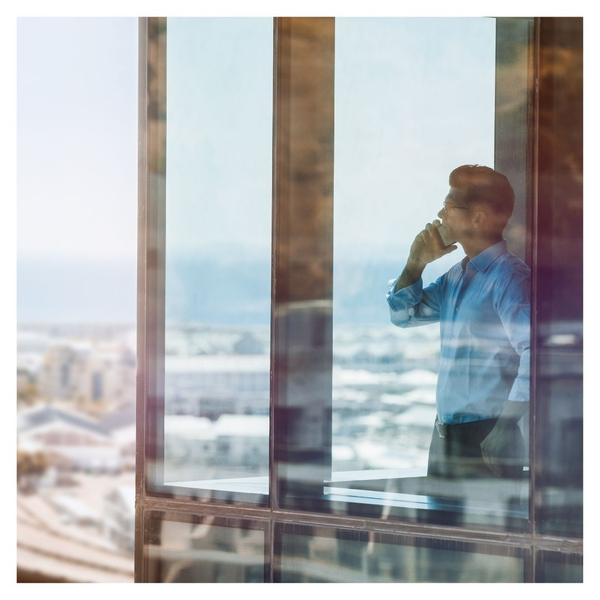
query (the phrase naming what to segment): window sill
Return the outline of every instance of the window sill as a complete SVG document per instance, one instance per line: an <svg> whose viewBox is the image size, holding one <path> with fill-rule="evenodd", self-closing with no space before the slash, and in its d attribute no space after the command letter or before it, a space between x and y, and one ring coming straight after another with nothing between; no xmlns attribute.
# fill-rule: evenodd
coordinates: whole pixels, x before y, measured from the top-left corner
<svg viewBox="0 0 600 600"><path fill-rule="evenodd" d="M528 518L527 502L522 500L528 496L528 480L509 482L497 479L477 480L437 481L426 479L426 468L411 469L393 469L335 472L324 487L322 499L334 503L350 503L403 509L452 512L467 512L473 515L485 515L507 518ZM269 492L268 476L257 477L167 482L165 486L212 492L224 492L267 497Z"/></svg>

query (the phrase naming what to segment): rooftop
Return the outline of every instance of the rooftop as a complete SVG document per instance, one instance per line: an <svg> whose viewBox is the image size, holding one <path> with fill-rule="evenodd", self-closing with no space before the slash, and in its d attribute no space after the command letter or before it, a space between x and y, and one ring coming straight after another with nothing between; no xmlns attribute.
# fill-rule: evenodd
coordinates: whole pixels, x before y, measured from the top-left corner
<svg viewBox="0 0 600 600"><path fill-rule="evenodd" d="M52 405L46 404L40 404L33 407L19 411L17 418L17 428L19 433L23 433L35 428L39 428L55 422L63 422L69 425L87 430L98 435L108 435L108 430L99 423L83 414L77 412L71 409L70 410Z"/></svg>

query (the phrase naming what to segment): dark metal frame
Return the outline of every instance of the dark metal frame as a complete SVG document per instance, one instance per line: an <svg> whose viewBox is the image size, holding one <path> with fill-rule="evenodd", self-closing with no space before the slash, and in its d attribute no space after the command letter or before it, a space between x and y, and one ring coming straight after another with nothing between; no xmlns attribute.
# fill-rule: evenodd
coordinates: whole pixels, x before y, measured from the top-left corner
<svg viewBox="0 0 600 600"><path fill-rule="evenodd" d="M524 581L530 580L532 576L530 571L532 567L531 550L527 547L517 544L499 543L495 541L443 537L439 535L413 535L405 533L376 531L353 528L329 528L317 524L311 525L304 523L286 523L280 522L275 524L275 554L277 558L273 566L274 576L274 581L278 583L284 581L284 576L281 563L281 557L283 553L283 541L285 533L293 535L297 534L334 539L339 539L339 533L346 534L343 539L353 538L364 542L372 541L375 545L379 544L400 545L408 547L419 547L432 549L438 546L446 546L446 550L510 557L523 560Z"/></svg>
<svg viewBox="0 0 600 600"><path fill-rule="evenodd" d="M147 545L144 550L144 567L148 582L161 583L159 572L163 558L153 560L149 555L149 548L152 546L160 548L160 531L152 532L152 524L159 525L162 521L202 524L207 516L211 516L211 526L241 530L262 531L265 542L272 537L270 531L272 527L271 521L267 519L249 519L241 517L235 517L220 515L201 515L197 513L181 512L171 512L163 510L150 510L146 516L146 523L149 536ZM263 550L263 580L267 581L271 573L271 558L269 554L269 544L264 543Z"/></svg>
<svg viewBox="0 0 600 600"><path fill-rule="evenodd" d="M167 19L144 18L140 20L139 145L138 336L135 579L140 582L149 580L144 550L149 534L149 519L153 512L173 512L185 515L232 517L264 523L268 542L265 556L269 566L269 581L273 581L273 573L277 563L276 534L284 525L316 525L333 529L363 530L381 535L400 535L426 539L438 538L503 547L510 553L524 551L526 581L534 581L539 567L536 561L542 550L563 553L578 560L584 550L580 535L541 534L535 526L537 522L536 478L545 459L539 455L535 440L539 434L538 379L543 360L538 354L538 310L533 310L532 407L530 421L531 438L530 445L530 522L535 525L530 531L521 533L417 523L357 516L340 515L282 506L278 454L288 441L273 434L281 424L275 422L280 412L281 367L277 341L281 326L280 314L272 310L272 373L270 455L270 503L263 505L204 496L192 497L172 489L157 489L152 486L159 463L154 444L149 443L159 433L151 428L160 425L159 413L162 409L164 344L164 322L156 316L164 313L164 251L164 192L164 147L162 154L156 150L163 141L166 107L153 96L156 80L166 76L163 70L148 72L148 57L153 52L165 52L159 35ZM286 61L286 28L292 27L294 19L279 18L275 20L274 49L275 56L273 189L274 195L273 230L273 306L280 306L281 300L294 301L292 295L281 297L280 279L285 258L280 251L282 217L289 218L289 197L282 165L289 167L288 145L280 143L282 120L290 117L286 111L286 89L282 87L282 71L288 68ZM537 270L541 254L550 252L547 247L540 248L539 239L552 239L546 222L540 223L538 218L544 204L541 187L547 191L549 184L540 181L539 173L554 166L539 158L539 105L546 92L539 84L538 74L544 57L544 19L535 19L533 53L529 59L536 75L532 101L526 112L517 118L529 121L532 143L529 149L533 178L524 184L531 195L532 212L527 218L533 235L527 247L527 257L531 256L532 276L532 306L538 307L538 288L542 275ZM323 456L319 459L326 468L328 458Z"/></svg>

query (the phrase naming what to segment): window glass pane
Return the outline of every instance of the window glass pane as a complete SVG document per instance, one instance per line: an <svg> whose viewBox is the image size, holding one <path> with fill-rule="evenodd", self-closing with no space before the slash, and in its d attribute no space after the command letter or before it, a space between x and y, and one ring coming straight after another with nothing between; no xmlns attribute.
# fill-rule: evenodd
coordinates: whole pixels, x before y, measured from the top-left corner
<svg viewBox="0 0 600 600"><path fill-rule="evenodd" d="M583 559L582 555L548 551L541 551L537 553L536 570L536 582L549 583L583 583Z"/></svg>
<svg viewBox="0 0 600 600"><path fill-rule="evenodd" d="M467 163L494 164L495 58L495 19L336 19L336 97L334 251L334 442L333 467L368 468L426 469L431 429L435 415L435 391L439 361L439 327L434 325L403 330L391 325L387 305L382 300L386 280L399 275L415 235L436 217L448 189L448 175L454 167ZM431 264L424 274L424 284L434 281L465 255L460 250ZM354 462L342 460L353 449Z"/></svg>
<svg viewBox="0 0 600 600"><path fill-rule="evenodd" d="M261 525L244 520L222 518L213 516L197 517L184 515L153 513L149 521L150 536L145 551L147 558L148 582L159 583L260 583L265 582L265 532Z"/></svg>
<svg viewBox="0 0 600 600"><path fill-rule="evenodd" d="M300 583L315 582L357 582L380 583L405 582L459 583L476 582L524 582L524 551L441 539L430 540L377 534L353 530L329 530L322 527L284 526L280 544L280 567L277 575L279 581Z"/></svg>
<svg viewBox="0 0 600 600"><path fill-rule="evenodd" d="M465 219L474 219L465 190L448 199L450 172L462 165L484 165L494 168L498 156L497 105L511 67L524 83L518 101L528 105L528 27L507 42L513 52L502 51L504 79L498 79L497 30L496 19L373 19L337 18L335 34L335 143L332 431L332 477L323 494L342 510L379 515L422 513L418 519L451 524L493 523L501 527L523 527L528 513L528 485L526 457L529 384L530 274L524 259L525 238L507 250L504 213L492 205L488 234L479 234L473 245ZM408 294L413 304L392 310L386 301L387 283L401 274L416 235L436 218L443 221L458 248L427 265L413 296L441 277L439 305L425 306ZM490 434L508 399L514 399L520 413L508 428L494 432L500 438L498 454L516 448L515 455L500 458L502 475L496 477L483 460L480 444ZM510 166L519 176L512 236L526 236L527 170L526 151L522 163ZM526 144L527 120L517 123ZM497 191L502 183L493 180L489 187ZM461 269L468 252L473 262ZM501 284L507 289L499 304ZM434 429L436 417L445 428ZM511 108L503 105L504 117ZM442 210L445 199L451 208Z"/></svg>
<svg viewBox="0 0 600 600"><path fill-rule="evenodd" d="M270 360L272 123L273 19L169 18L167 23L166 148L165 377L163 481L164 485L190 490L220 490L266 494L268 489Z"/></svg>

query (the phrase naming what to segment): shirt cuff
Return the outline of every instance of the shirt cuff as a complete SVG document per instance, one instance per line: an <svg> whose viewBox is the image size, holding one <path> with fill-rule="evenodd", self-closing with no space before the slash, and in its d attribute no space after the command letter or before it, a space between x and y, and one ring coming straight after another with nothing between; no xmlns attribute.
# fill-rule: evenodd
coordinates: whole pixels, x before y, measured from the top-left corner
<svg viewBox="0 0 600 600"><path fill-rule="evenodd" d="M515 380L509 394L508 399L509 401L518 402L528 402L530 399L529 388L530 386L529 377L525 378L519 375Z"/></svg>
<svg viewBox="0 0 600 600"><path fill-rule="evenodd" d="M516 392L516 393L511 391L509 395L508 400L512 402L529 402L529 394L522 393Z"/></svg>
<svg viewBox="0 0 600 600"><path fill-rule="evenodd" d="M421 277L414 283L395 292L393 291L399 278L399 277L388 282L388 289L386 297L391 306L395 308L405 308L416 305L421 301L423 292L423 282Z"/></svg>

